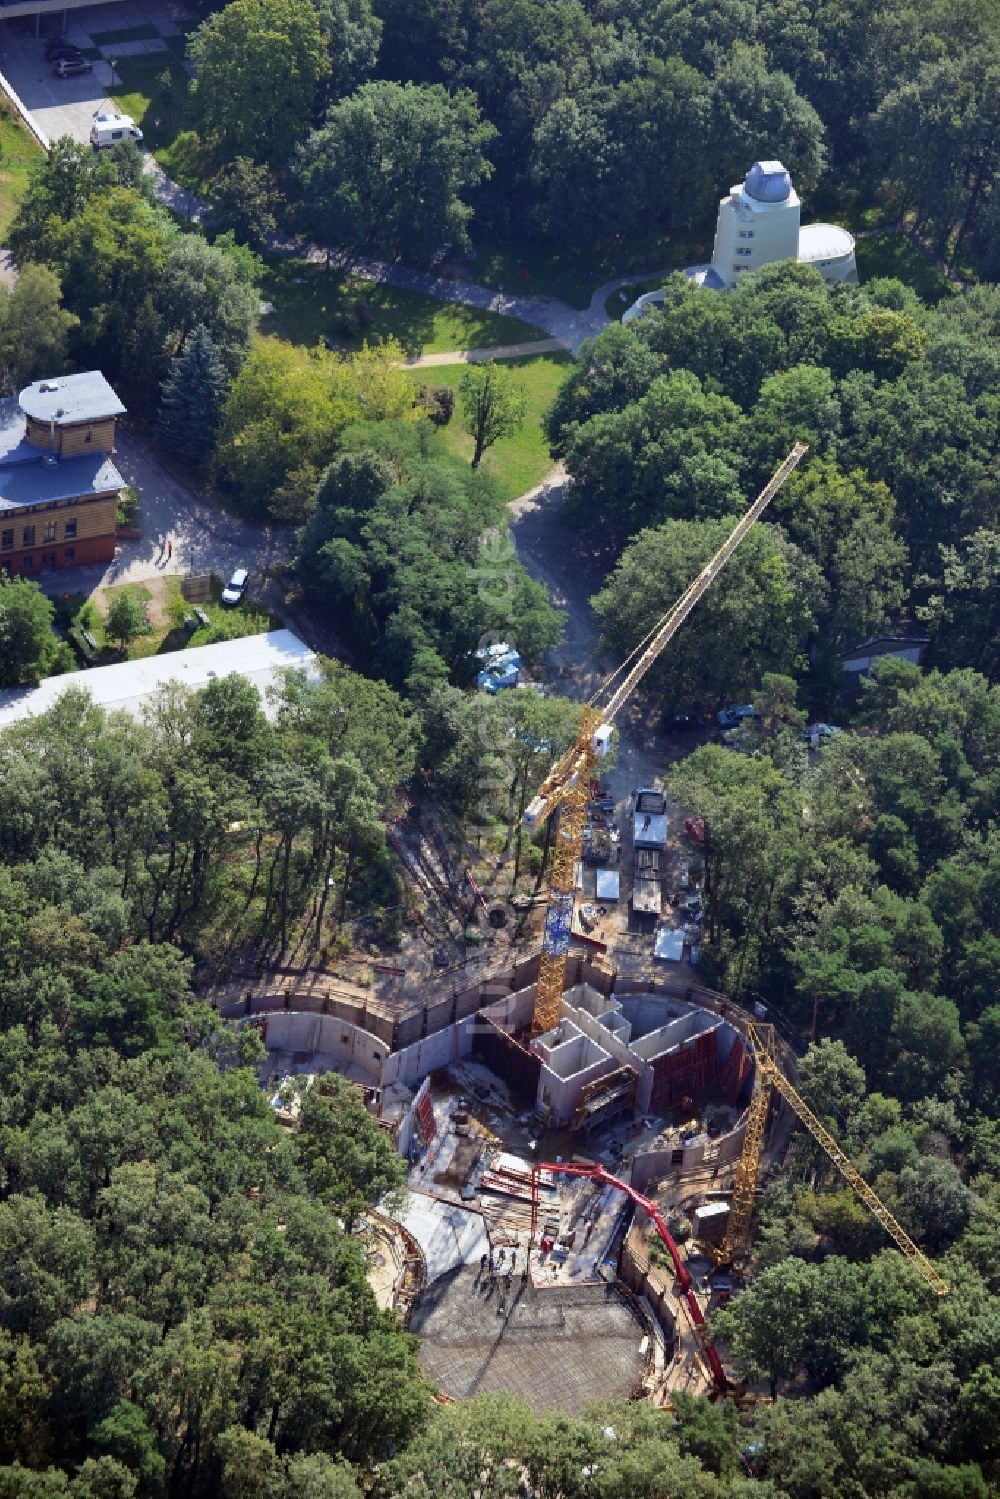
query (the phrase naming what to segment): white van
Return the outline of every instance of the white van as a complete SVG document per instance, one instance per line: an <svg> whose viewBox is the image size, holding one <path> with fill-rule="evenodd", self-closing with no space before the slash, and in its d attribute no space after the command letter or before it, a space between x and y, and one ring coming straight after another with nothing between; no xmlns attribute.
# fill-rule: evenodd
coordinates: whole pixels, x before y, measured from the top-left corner
<svg viewBox="0 0 1000 1499"><path fill-rule="evenodd" d="M94 150L114 146L125 140L132 140L140 144L143 140L143 132L134 123L130 116L115 114L95 114L90 133L90 141Z"/></svg>

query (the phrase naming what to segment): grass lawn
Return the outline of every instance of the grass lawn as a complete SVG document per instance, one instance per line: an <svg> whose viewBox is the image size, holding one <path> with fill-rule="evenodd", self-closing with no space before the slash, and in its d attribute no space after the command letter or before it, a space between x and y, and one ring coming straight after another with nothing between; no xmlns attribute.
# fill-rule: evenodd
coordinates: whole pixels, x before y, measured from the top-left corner
<svg viewBox="0 0 1000 1499"><path fill-rule="evenodd" d="M927 303L934 304L953 292L951 285L925 254L905 235L899 231L887 230L856 241L856 251L859 279L861 283L876 277L894 277L912 288Z"/></svg>
<svg viewBox="0 0 1000 1499"><path fill-rule="evenodd" d="M474 309L332 271L311 262L274 258L269 264L262 288L262 298L273 305L274 311L261 318L261 332L279 336L299 346L313 347L325 337L342 350L357 350L365 339L372 343L391 335L398 339L408 354L434 353L539 340L546 333L516 319Z"/></svg>
<svg viewBox="0 0 1000 1499"><path fill-rule="evenodd" d="M620 320L623 313L642 295L661 286L664 278L658 277L647 280L638 281L610 294L605 301L605 312L614 322Z"/></svg>
<svg viewBox="0 0 1000 1499"><path fill-rule="evenodd" d="M506 500L514 499L541 481L554 464L541 425L542 417L568 373L573 361L567 353L519 357L503 363L514 369L527 388L528 410L525 427L512 438L500 440L484 454L481 467L496 477ZM447 385L457 392L466 368L460 364L412 371L413 382L434 386ZM472 460L473 440L462 430L459 399L450 423L442 431L448 450L468 461Z"/></svg>
<svg viewBox="0 0 1000 1499"><path fill-rule="evenodd" d="M180 575L168 575L146 584L126 584L102 590L96 602L97 621L89 627L99 649L97 664L107 664L126 659L137 659L281 628L284 622L277 616L256 606L250 598L234 608L223 607L219 601L224 583L213 577L211 599L196 606L209 617L209 624L187 630L182 622L185 617L194 618L193 607L182 596ZM129 592L147 607L152 624L130 644L124 653L106 638L104 620L113 598L120 592Z"/></svg>
<svg viewBox="0 0 1000 1499"><path fill-rule="evenodd" d="M128 56L116 60L116 69L122 83L109 91L121 112L129 115L144 132L145 143L168 174L183 186L197 193L205 193L212 167L193 127L187 91L189 79L182 65L185 37L165 38L169 50L165 53ZM169 71L170 83L164 77Z"/></svg>
<svg viewBox="0 0 1000 1499"><path fill-rule="evenodd" d="M0 239L4 238L26 187L29 169L42 158L41 148L16 117L5 108L0 108Z"/></svg>

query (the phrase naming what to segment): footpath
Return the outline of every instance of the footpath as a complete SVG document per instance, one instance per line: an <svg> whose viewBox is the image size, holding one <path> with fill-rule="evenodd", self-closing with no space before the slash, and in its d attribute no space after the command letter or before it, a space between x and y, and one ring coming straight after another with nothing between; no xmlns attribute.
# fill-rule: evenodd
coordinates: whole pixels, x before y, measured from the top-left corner
<svg viewBox="0 0 1000 1499"><path fill-rule="evenodd" d="M292 235L272 234L266 244L272 254L319 263L366 280L415 292L440 300L516 318L544 331L550 338L524 346L522 352L540 353L562 348L576 354L584 341L594 337L612 322L605 309L606 300L615 292L641 281L667 276L673 267L633 273L610 280L596 289L586 310L573 308L559 298L509 293L431 271L415 270L398 261L385 261L372 256L348 254ZM147 154L144 167L153 179L157 199L188 221L203 224L209 212L206 202L168 177L152 155ZM425 355L416 364L464 363L474 357L511 357L523 348L515 344L503 355L496 351L473 350L453 355Z"/></svg>

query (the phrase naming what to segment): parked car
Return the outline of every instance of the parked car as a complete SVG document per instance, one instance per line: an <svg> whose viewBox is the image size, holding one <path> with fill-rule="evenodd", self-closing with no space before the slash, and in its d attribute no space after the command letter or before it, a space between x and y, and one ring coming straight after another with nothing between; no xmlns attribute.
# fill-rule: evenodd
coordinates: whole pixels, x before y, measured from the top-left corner
<svg viewBox="0 0 1000 1499"><path fill-rule="evenodd" d="M47 42L45 50L45 60L52 62L64 59L69 60L75 60L83 57L82 50L75 45L60 38L52 38Z"/></svg>
<svg viewBox="0 0 1000 1499"><path fill-rule="evenodd" d="M233 573L221 595L221 603L228 606L235 606L241 602L248 580L248 570L244 568L238 568Z"/></svg>
<svg viewBox="0 0 1000 1499"><path fill-rule="evenodd" d="M699 727L699 722L695 715L678 713L664 715L663 726L666 731L678 733L693 731Z"/></svg>
<svg viewBox="0 0 1000 1499"><path fill-rule="evenodd" d="M56 77L64 78L93 72L93 66L92 62L82 57L72 59L62 58L54 65L53 72Z"/></svg>
<svg viewBox="0 0 1000 1499"><path fill-rule="evenodd" d="M735 729L748 722L760 722L760 717L752 704L729 705L718 712L716 719L719 728L723 730L730 730Z"/></svg>

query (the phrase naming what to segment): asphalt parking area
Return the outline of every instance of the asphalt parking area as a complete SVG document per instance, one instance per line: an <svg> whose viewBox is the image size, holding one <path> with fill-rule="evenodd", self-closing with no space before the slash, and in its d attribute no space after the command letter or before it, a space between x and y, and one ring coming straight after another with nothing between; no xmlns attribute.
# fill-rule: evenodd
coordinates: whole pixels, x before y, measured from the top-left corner
<svg viewBox="0 0 1000 1499"><path fill-rule="evenodd" d="M118 80L106 56L140 49L136 44L123 43L117 50L113 45L103 47L105 57L93 60L93 72L63 79L54 75L51 63L44 58L45 38L35 37L35 18L19 18L0 23L0 69L50 141L65 135L86 144L93 116L111 103L107 92ZM64 39L88 53L98 46L100 35L141 27L155 27L161 37L177 34L179 29L164 8L147 0L125 0L121 3L70 10ZM55 17L43 17L52 30Z"/></svg>

